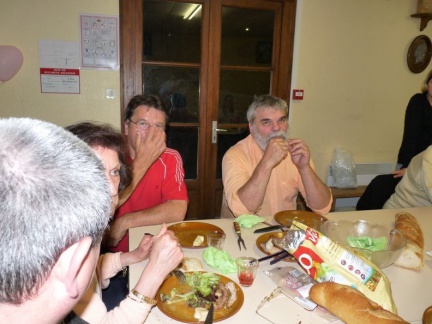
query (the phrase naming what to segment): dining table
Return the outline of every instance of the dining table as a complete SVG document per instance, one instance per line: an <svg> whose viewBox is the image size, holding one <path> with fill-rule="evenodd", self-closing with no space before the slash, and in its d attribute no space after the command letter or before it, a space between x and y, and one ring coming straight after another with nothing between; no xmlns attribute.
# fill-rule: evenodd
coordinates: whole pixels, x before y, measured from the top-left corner
<svg viewBox="0 0 432 324"><path fill-rule="evenodd" d="M320 323L343 323L339 320L327 321L312 311L307 310L282 293L267 302L257 311L261 302L274 291L277 286L266 272L278 267L285 267L290 266L302 270L301 266L296 261L288 262L283 260L270 266L270 260L260 262L258 271L253 285L249 287L241 287L244 294L244 301L242 307L233 315L220 321L227 324L248 323L258 324L271 323L297 324ZM424 259L424 267L420 270L411 270L392 265L382 270L390 281L392 294L399 316L411 323L416 324L422 323L422 316L425 309L432 304L432 258L425 254ZM418 208L333 212L324 216L331 220L362 220L394 227L395 223L395 215L399 212L407 212L415 216L422 229L424 237L424 251L432 251L432 207L416 207ZM234 259L243 256L250 256L256 258L265 257L264 253L258 248L257 239L261 234L257 234L253 231L268 225L260 223L250 228L241 228L241 233L247 249L239 248L237 241L237 236L233 226L234 219L225 219L205 219L185 221L183 222L201 222L218 226L227 234L223 249ZM224 274L209 266L203 259L202 255L205 248L182 248L185 257L192 257L200 260L205 271L217 273L227 277L238 284L237 273ZM129 246L132 251L137 247L145 233L157 234L162 225L154 225L129 229ZM182 323L166 315L156 306L152 310L145 323ZM143 261L129 266L129 278L130 288L134 287L148 261ZM266 217L266 223L277 225L273 217Z"/></svg>

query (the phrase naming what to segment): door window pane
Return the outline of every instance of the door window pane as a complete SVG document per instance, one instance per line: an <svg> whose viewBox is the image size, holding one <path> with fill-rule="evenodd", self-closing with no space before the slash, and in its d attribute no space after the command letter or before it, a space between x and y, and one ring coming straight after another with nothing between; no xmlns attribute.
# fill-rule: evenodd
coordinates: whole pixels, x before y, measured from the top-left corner
<svg viewBox="0 0 432 324"><path fill-rule="evenodd" d="M143 61L151 61L184 62L195 63L200 62L201 52L201 5L190 3L178 3L170 1L156 1L147 0L143 1L144 25ZM190 19L185 19L195 8L199 11Z"/></svg>
<svg viewBox="0 0 432 324"><path fill-rule="evenodd" d="M251 66L271 66L272 61L273 34L275 15L274 11L257 10L240 8L223 7L222 12L222 22L221 65L228 65Z"/></svg>
<svg viewBox="0 0 432 324"><path fill-rule="evenodd" d="M161 96L166 106L168 115L167 146L178 151L182 158L185 171L185 179L197 179L197 173L198 142L199 120L199 68L187 68L167 67L145 65L143 68L143 81L144 93L155 94ZM196 125L191 126L191 123Z"/></svg>
<svg viewBox="0 0 432 324"><path fill-rule="evenodd" d="M220 96L219 123L247 123L246 113L249 106L252 102L255 95L267 94L270 93L270 82L271 72L226 70L221 72L220 79Z"/></svg>
<svg viewBox="0 0 432 324"><path fill-rule="evenodd" d="M198 135L199 127L169 127L167 130L167 146L178 151L182 157L185 174L185 179L197 179L198 143Z"/></svg>
<svg viewBox="0 0 432 324"><path fill-rule="evenodd" d="M191 116L184 120L178 120L181 116L174 117L175 121L188 122L198 121L199 113L199 68L190 68L166 67L146 65L143 68L143 93L156 94L161 96L168 110L167 113L169 116L174 114L174 112L180 110L186 115Z"/></svg>

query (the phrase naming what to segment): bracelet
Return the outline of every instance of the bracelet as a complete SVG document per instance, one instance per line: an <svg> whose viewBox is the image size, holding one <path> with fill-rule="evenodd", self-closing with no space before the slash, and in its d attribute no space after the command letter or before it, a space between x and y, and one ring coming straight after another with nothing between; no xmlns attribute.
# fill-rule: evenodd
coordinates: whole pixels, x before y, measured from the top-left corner
<svg viewBox="0 0 432 324"><path fill-rule="evenodd" d="M157 300L150 298L141 294L137 291L134 289L132 289L131 292L138 300L134 299L136 298L131 298L132 300L143 303L146 303L152 306L154 306L157 304Z"/></svg>

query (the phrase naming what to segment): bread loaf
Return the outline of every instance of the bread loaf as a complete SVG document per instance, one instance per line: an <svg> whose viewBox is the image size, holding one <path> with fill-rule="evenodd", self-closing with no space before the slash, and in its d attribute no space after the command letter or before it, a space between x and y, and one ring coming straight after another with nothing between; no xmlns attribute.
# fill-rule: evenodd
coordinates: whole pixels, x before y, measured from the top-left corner
<svg viewBox="0 0 432 324"><path fill-rule="evenodd" d="M195 258L184 257L179 269L180 270L184 272L203 271L204 269L200 261L201 260L199 260Z"/></svg>
<svg viewBox="0 0 432 324"><path fill-rule="evenodd" d="M424 262L424 237L421 228L419 224L414 216L406 212L401 212L395 215L395 227L403 234L407 241L407 244L399 258L398 258L394 264L401 267L410 269L419 270L423 268Z"/></svg>
<svg viewBox="0 0 432 324"><path fill-rule="evenodd" d="M325 308L343 321L348 324L363 324L367 323L380 324L393 324L408 323L397 315L385 310L380 306L368 298L362 293L354 288L346 285L339 284L332 282L324 282L313 285L309 293L310 299L319 305Z"/></svg>

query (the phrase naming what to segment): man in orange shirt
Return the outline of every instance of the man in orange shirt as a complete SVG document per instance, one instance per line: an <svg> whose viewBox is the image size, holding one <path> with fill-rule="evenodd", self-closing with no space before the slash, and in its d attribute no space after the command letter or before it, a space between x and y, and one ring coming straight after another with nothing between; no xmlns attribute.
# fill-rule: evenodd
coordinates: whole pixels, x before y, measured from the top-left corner
<svg viewBox="0 0 432 324"><path fill-rule="evenodd" d="M315 172L309 149L301 139L288 139L287 103L283 100L267 94L256 98L250 106L247 112L247 117L249 124L250 135L229 149L224 156L222 164L222 175L224 187L224 205L222 209L222 218L230 215L236 217L242 214L255 214L263 216L272 216L276 213L283 210L295 210L298 191L302 194L309 208L320 214L325 214L330 211L332 200L331 191L320 179Z"/></svg>

